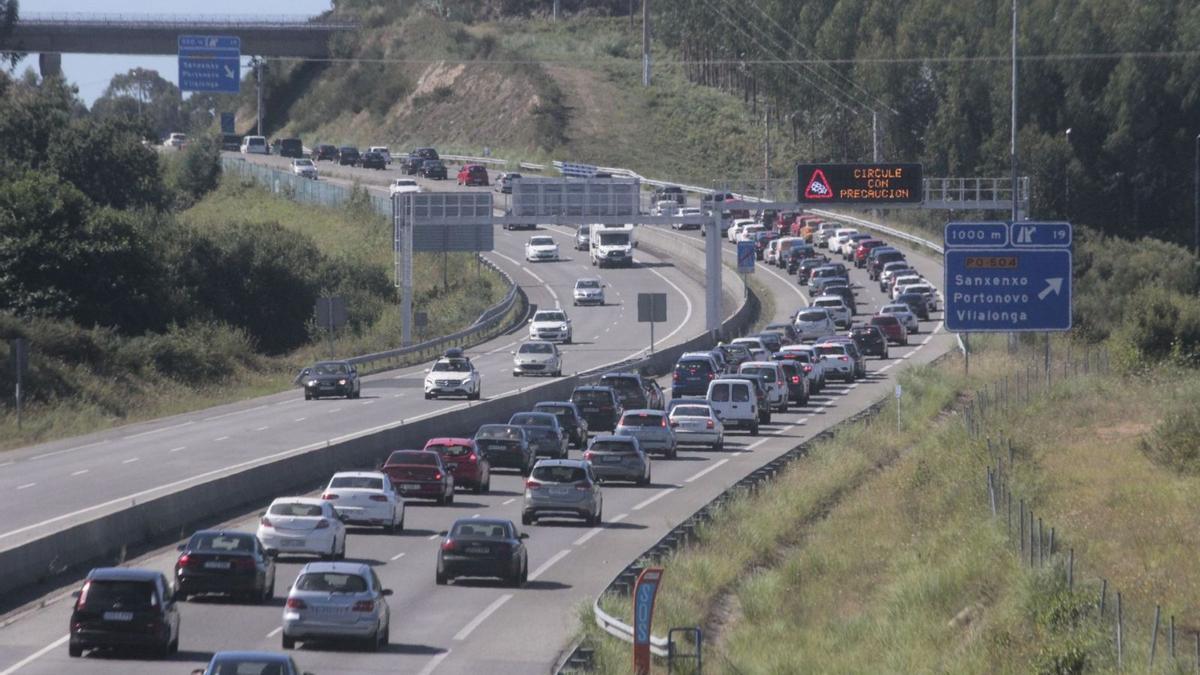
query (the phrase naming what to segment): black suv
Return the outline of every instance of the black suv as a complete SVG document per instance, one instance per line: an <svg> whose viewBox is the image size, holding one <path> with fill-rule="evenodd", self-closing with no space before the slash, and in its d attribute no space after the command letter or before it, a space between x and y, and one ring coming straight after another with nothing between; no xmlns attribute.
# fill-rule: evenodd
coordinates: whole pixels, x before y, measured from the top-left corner
<svg viewBox="0 0 1200 675"><path fill-rule="evenodd" d="M890 262L903 261L905 257L904 253L896 249L878 250L877 248L869 258L868 263L868 271L870 280L876 280L878 279L884 265Z"/></svg>
<svg viewBox="0 0 1200 675"><path fill-rule="evenodd" d="M422 169L423 165L426 160L434 160L441 159L435 148L430 147L413 149L402 161L401 166L402 171L408 175L415 175Z"/></svg>
<svg viewBox="0 0 1200 675"><path fill-rule="evenodd" d="M338 148L330 144L319 144L313 149L311 158L314 162L324 160L337 161L338 157Z"/></svg>
<svg viewBox="0 0 1200 675"><path fill-rule="evenodd" d="M202 530L193 534L186 543L178 546L180 553L175 564L176 596L179 601L186 601L189 596L206 593L222 593L245 601L266 602L273 597L276 573L274 560L261 545L253 533L216 530Z"/></svg>
<svg viewBox="0 0 1200 675"><path fill-rule="evenodd" d="M361 155L357 164L363 168L368 168L382 170L387 169L387 162L386 158L382 153L367 151Z"/></svg>
<svg viewBox="0 0 1200 675"><path fill-rule="evenodd" d="M622 406L625 410L647 409L652 407L647 391L646 385L641 375L636 372L610 372L601 377L600 384L610 386L616 391Z"/></svg>
<svg viewBox="0 0 1200 675"><path fill-rule="evenodd" d="M533 412L545 412L554 414L558 419L561 427L569 434L571 444L580 449L585 449L588 443L589 429L588 421L582 415L577 405L569 401L551 401L547 402L538 402L533 408Z"/></svg>
<svg viewBox="0 0 1200 675"><path fill-rule="evenodd" d="M180 616L171 585L163 574L154 570L130 568L96 568L89 572L81 590L72 594L76 599L69 623L70 628L68 650L71 657L80 657L85 650L99 648L144 647L164 658L178 651Z"/></svg>
<svg viewBox="0 0 1200 675"><path fill-rule="evenodd" d="M719 375L713 369L711 361L705 357L694 356L682 358L676 363L672 379L671 395L673 399L683 396L696 396L703 397L707 395L709 383Z"/></svg>
<svg viewBox="0 0 1200 675"><path fill-rule="evenodd" d="M354 146L342 146L338 151L337 161L339 165L346 166L346 165L353 166L359 161L359 151Z"/></svg>
<svg viewBox="0 0 1200 675"><path fill-rule="evenodd" d="M611 386L581 386L575 388L572 393L570 399L579 409L581 414L587 422L591 431L613 431L623 413L623 408L616 391Z"/></svg>
<svg viewBox="0 0 1200 675"><path fill-rule="evenodd" d="M685 204L685 196L681 187L675 186L664 186L655 190L653 194L653 202L672 200L681 205Z"/></svg>
<svg viewBox="0 0 1200 675"><path fill-rule="evenodd" d="M443 180L447 179L447 169L443 162L439 159L428 159L423 162L419 172L421 176L426 178Z"/></svg>
<svg viewBox="0 0 1200 675"><path fill-rule="evenodd" d="M882 359L888 358L888 347L886 338L879 327L872 325L853 325L847 335L852 338L860 351L865 356L877 356Z"/></svg>
<svg viewBox="0 0 1200 675"><path fill-rule="evenodd" d="M297 138L286 138L278 141L278 147L277 154L282 157L293 158L303 158L303 145L301 139Z"/></svg>

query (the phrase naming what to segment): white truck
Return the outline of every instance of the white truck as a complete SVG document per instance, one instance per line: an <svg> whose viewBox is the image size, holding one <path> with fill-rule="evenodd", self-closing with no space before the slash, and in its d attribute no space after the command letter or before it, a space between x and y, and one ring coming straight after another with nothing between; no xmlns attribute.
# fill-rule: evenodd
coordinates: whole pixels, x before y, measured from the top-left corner
<svg viewBox="0 0 1200 675"><path fill-rule="evenodd" d="M634 228L633 224L617 225L597 225L590 226L589 247L592 265L600 267L613 266L633 267L633 249L636 245L635 241Z"/></svg>

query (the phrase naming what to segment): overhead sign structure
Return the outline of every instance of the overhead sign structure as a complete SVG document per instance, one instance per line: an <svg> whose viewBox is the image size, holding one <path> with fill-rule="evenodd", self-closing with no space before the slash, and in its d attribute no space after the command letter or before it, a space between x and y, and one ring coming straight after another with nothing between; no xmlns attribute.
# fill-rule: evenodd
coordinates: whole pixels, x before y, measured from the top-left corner
<svg viewBox="0 0 1200 675"><path fill-rule="evenodd" d="M558 216L632 217L640 214L640 180L625 178L579 179L546 179L534 177L523 177L512 180L512 215L516 217L551 218Z"/></svg>
<svg viewBox="0 0 1200 675"><path fill-rule="evenodd" d="M650 649L651 627L656 596L661 583L663 572L663 568L644 568L637 579L634 588L634 623L633 627L634 649L634 672L638 675L648 675L651 667Z"/></svg>
<svg viewBox="0 0 1200 675"><path fill-rule="evenodd" d="M889 164L797 164L797 202L809 204L858 204L877 205L900 204L920 204L923 200L923 171L921 163L893 163Z"/></svg>
<svg viewBox="0 0 1200 675"><path fill-rule="evenodd" d="M398 209L400 217L395 231L396 251L401 249L401 231L399 225L407 224L412 226L412 247L415 252L482 251L494 250L494 229L492 225L493 193L481 192L444 192L410 193L398 195L400 202Z"/></svg>
<svg viewBox="0 0 1200 675"><path fill-rule="evenodd" d="M1071 330L1072 322L1072 227L1066 222L979 222L975 223L948 223L945 229L945 327L955 332L1038 332Z"/></svg>
<svg viewBox="0 0 1200 675"><path fill-rule="evenodd" d="M240 89L241 67L240 38L236 36L178 36L178 51L179 87L181 91L212 93L238 93Z"/></svg>
<svg viewBox="0 0 1200 675"><path fill-rule="evenodd" d="M739 273L746 274L754 273L756 260L756 247L754 242L744 241L737 242L737 269Z"/></svg>

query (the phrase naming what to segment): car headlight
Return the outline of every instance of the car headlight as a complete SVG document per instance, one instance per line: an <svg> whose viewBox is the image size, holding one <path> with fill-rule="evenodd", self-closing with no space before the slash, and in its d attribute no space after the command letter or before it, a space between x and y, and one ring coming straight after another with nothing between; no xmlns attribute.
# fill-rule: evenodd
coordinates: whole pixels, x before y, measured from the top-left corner
<svg viewBox="0 0 1200 675"><path fill-rule="evenodd" d="M345 379L339 379L338 382L339 385L345 385L347 382L347 380Z"/></svg>
<svg viewBox="0 0 1200 675"><path fill-rule="evenodd" d="M310 380L306 383L307 385L308 386L317 386L318 382L317 380L313 379L314 380Z"/></svg>

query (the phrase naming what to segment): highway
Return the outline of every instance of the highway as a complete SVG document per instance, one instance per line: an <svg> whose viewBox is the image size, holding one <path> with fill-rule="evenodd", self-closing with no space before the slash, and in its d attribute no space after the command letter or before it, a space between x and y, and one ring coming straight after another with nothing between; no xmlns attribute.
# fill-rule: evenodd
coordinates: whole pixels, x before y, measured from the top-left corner
<svg viewBox="0 0 1200 675"><path fill-rule="evenodd" d="M352 529L347 558L371 562L386 587L393 588L391 646L378 654L304 645L294 653L303 670L315 673L546 673L567 646L583 603L589 604L615 574L669 529L742 476L890 392L897 373L905 367L927 363L951 348L953 338L940 330L940 312L905 347L892 347L889 360L870 359L868 379L851 384L834 383L805 406L777 415L758 438L731 431L722 452L681 449L678 460L654 460L654 484L644 487L605 486L604 523L599 527L549 522L521 529L528 532L530 583L520 590L474 581L439 588L433 583L438 534L458 518L503 517L519 522L523 481L516 474L495 472L490 495L460 495L454 505L441 507L410 502L405 533L394 535ZM460 404L422 401L419 392L420 368L368 378L362 400L305 403L297 392L126 429L88 448L66 452L73 447L28 449L6 457L17 462L0 468L7 508L17 508L9 471L37 472L39 462L56 463L43 480L70 481L68 470L107 468L107 475L154 485L173 481L214 464L229 463L299 444ZM65 644L72 586L54 591L30 608L7 616L0 630L0 673L180 673L201 665L214 651L232 649L280 650L279 630L283 596L304 560L280 560L274 604L257 606L202 599L184 604L180 653L167 662L102 655L70 660ZM663 344L698 334L703 328L701 288L685 276L668 267L604 273L614 300L625 302L638 290L667 290L674 333ZM569 370L609 361L645 346L646 337L620 305L596 310L570 309L581 345L567 347ZM563 295L574 278L593 271L585 262L523 265L518 249L528 233L499 233L495 257L526 289L532 302L544 307ZM509 344L523 337L523 331L472 350L485 372L485 394L492 397L516 385L507 374ZM807 302L803 288L778 268L760 266L757 276L774 298L775 319L782 320ZM870 314L883 300L877 286L867 281L865 271L853 270L861 313ZM173 546L149 553L129 564L170 571L176 555ZM940 261L912 252L909 257L929 279L940 279ZM224 526L254 531L258 511L232 517ZM77 484L92 502L109 494L92 477ZM681 246L704 246L693 233L672 233ZM570 254L567 228L549 228ZM204 443L203 452L172 449L192 442ZM475 429L445 429L446 435L470 435ZM39 517L37 509L25 509L24 523ZM70 495L57 491L42 508ZM23 490L30 499L45 491ZM121 465L129 455L139 460Z"/></svg>

